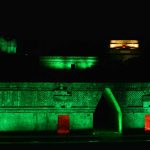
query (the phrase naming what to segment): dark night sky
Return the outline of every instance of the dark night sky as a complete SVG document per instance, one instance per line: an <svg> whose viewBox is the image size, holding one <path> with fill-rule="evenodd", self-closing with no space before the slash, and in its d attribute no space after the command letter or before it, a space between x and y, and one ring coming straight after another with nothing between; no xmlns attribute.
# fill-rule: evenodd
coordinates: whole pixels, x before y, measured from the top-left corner
<svg viewBox="0 0 150 150"><path fill-rule="evenodd" d="M149 25L148 21L149 15L148 9L146 6L147 4L142 5L142 3L134 2L118 3L120 2L111 1L113 2L90 3L92 2L81 3L83 2L77 3L61 2L53 4L39 3L39 2L27 4L18 3L15 7L13 3L9 8L7 4L7 9L3 6L4 11L2 16L1 14L1 23L0 25L4 25L5 29L1 28L0 31L9 32L13 35L19 38L32 39L38 39L39 37L45 39L55 39L56 41L64 39L65 40L75 39L79 39L83 40L96 38L99 39L101 38L104 39L108 37L119 36L121 37L126 36L132 37L133 36L139 36L143 34L143 32L148 33L144 31Z"/></svg>
<svg viewBox="0 0 150 150"><path fill-rule="evenodd" d="M18 4L14 7L8 8L2 13L5 14L1 16L1 24L0 33L6 37L13 38L15 37L19 43L20 49L28 49L32 50L39 49L41 52L45 49L55 49L62 51L62 49L72 49L76 50L85 49L89 49L93 52L102 49L106 46L105 42L111 39L140 39L144 43L145 47L148 47L149 37L148 38L149 32L148 10L146 4L142 5L137 2L128 4L127 2L122 4L113 2L96 4L90 2L82 3L68 3L44 4L38 3L23 4Z"/></svg>
<svg viewBox="0 0 150 150"><path fill-rule="evenodd" d="M116 78L130 76L130 70L133 74L131 79L135 78L138 74L140 79L145 78L146 73L148 81L149 79L149 75L147 72L147 68L149 61L149 47L150 40L149 36L150 31L149 24L149 8L145 7L148 6L145 2L144 7L141 3L137 5L138 1L131 3L126 1L126 3L122 2L116 5L114 1L105 4L99 3L94 5L88 2L81 4L82 3L76 4L74 3L65 5L63 0L63 5L59 3L54 5L50 4L46 4L45 6L36 3L28 5L22 4L22 8L18 3L15 7L9 4L10 8L5 9L1 14L0 27L0 33L6 38L16 38L18 43L18 50L23 53L27 53L32 54L34 53L43 54L47 53L52 54L63 55L70 54L68 55L80 54L82 55L89 54L102 56L108 44L107 42L112 39L137 39L141 40L142 44L142 52L143 54L140 59L131 61L126 69L128 71L123 71L122 66L116 73ZM105 75L114 74L114 67L110 72L106 74L104 72L104 78L105 80ZM140 73L141 72L146 71L142 78L139 74L139 65L141 69ZM36 67L31 67L31 71ZM103 65L103 69L107 71ZM133 70L133 68L137 68L137 70ZM30 64L29 62L26 64ZM9 75L10 73L6 73Z"/></svg>

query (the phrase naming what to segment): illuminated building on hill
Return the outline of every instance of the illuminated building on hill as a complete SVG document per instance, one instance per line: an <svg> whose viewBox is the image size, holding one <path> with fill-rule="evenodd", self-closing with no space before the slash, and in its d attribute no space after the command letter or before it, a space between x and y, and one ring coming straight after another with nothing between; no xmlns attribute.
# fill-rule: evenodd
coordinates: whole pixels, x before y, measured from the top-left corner
<svg viewBox="0 0 150 150"><path fill-rule="evenodd" d="M149 91L150 86L149 82L140 82L136 83L130 82L101 82L100 76L106 77L102 70L98 71L101 60L96 56L61 56L48 55L44 56L39 56L35 59L30 56L16 56L15 59L9 60L1 61L1 67L5 68L5 63L8 66L6 72L1 74L3 75L4 81L0 83L0 131L36 131L48 131L57 134L86 133L94 134L95 130L114 131L120 133L124 130L133 129L141 129L146 131L150 129L149 122L149 117L150 111L149 107L150 101ZM111 40L109 54L112 54L112 57L117 56L117 59L124 60L128 59L131 57L139 55L139 42L136 40ZM0 48L2 52L16 53L16 47L15 43L10 43L1 38L0 41ZM9 78L12 74L15 76L11 81ZM29 79L32 72L32 79L36 79L35 81ZM13 63L13 72L9 70L12 66ZM0 56L3 60L7 57ZM14 45L10 49L8 45ZM21 74L25 79L21 78ZM36 64L33 60L37 61Z"/></svg>

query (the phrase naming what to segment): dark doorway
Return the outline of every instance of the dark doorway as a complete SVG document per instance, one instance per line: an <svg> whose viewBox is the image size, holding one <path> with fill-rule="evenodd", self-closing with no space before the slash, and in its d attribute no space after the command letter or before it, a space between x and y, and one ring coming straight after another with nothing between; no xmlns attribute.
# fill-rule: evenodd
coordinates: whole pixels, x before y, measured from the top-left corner
<svg viewBox="0 0 150 150"><path fill-rule="evenodd" d="M76 67L75 64L71 64L71 69L74 70L75 70Z"/></svg>
<svg viewBox="0 0 150 150"><path fill-rule="evenodd" d="M146 114L148 115L145 115L145 131L146 131L150 132L150 115Z"/></svg>
<svg viewBox="0 0 150 150"><path fill-rule="evenodd" d="M70 132L69 127L69 116L67 115L60 115L58 116L58 120L57 133L60 134L68 134Z"/></svg>
<svg viewBox="0 0 150 150"><path fill-rule="evenodd" d="M118 120L114 107L111 106L113 105L110 105L108 101L104 96L103 94L98 104L94 113L94 122L93 126L95 130L96 129L103 131L117 131L118 129L118 123L117 118Z"/></svg>

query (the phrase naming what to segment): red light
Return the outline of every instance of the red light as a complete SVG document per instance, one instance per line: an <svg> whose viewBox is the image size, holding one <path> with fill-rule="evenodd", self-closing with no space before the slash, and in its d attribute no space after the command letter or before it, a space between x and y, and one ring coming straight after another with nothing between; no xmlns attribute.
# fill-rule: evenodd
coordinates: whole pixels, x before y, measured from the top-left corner
<svg viewBox="0 0 150 150"><path fill-rule="evenodd" d="M150 131L150 115L146 114L148 115L145 115L145 131Z"/></svg>
<svg viewBox="0 0 150 150"><path fill-rule="evenodd" d="M122 48L126 48L126 45L122 45Z"/></svg>
<svg viewBox="0 0 150 150"><path fill-rule="evenodd" d="M65 115L62 115L58 116L58 124L57 133L60 134L68 134L70 130L69 129L69 116Z"/></svg>

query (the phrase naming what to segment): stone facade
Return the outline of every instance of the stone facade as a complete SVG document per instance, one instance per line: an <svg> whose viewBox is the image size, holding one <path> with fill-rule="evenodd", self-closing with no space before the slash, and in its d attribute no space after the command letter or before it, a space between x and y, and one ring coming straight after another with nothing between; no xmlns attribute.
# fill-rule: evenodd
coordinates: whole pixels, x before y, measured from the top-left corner
<svg viewBox="0 0 150 150"><path fill-rule="evenodd" d="M123 116L123 129L144 128L145 120L145 115L150 113L150 95L149 97L150 89L150 83L51 83L46 82L34 83L29 82L7 83L1 82L0 85L0 131L12 131L16 130L18 131L22 130L37 131L50 130L54 131L57 129L58 115L66 115L70 116L70 130L87 129L93 129L93 114L99 101L100 101L104 88L110 88L112 91L121 108Z"/></svg>

